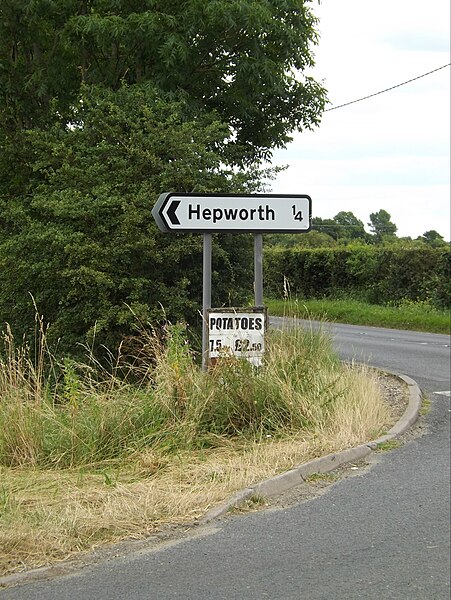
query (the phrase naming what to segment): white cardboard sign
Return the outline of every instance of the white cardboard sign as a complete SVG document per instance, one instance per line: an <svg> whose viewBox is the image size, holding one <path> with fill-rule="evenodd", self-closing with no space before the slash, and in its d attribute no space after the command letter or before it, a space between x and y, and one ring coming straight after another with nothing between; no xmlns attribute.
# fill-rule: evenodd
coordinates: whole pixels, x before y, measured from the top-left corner
<svg viewBox="0 0 451 600"><path fill-rule="evenodd" d="M265 348L266 314L266 308L252 308L248 309L209 309L208 314L208 325L209 337L208 350L210 359L216 359L228 355L246 359L256 366L261 366Z"/></svg>

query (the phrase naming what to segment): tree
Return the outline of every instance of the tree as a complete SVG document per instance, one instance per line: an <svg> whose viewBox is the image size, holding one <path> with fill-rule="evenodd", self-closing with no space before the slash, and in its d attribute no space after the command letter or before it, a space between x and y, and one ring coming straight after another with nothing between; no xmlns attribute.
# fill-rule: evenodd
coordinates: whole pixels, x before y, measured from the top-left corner
<svg viewBox="0 0 451 600"><path fill-rule="evenodd" d="M327 248L336 247L337 243L334 238L329 235L325 233L313 230L299 237L298 246L300 248Z"/></svg>
<svg viewBox="0 0 451 600"><path fill-rule="evenodd" d="M260 173L237 174L215 150L218 140L228 135L228 129L208 113L187 121L183 102L167 101L149 86L123 87L116 92L100 88L86 88L71 127L27 130L23 135L31 182L32 196L26 197L27 187L3 204L2 231L8 233L0 238L0 317L12 323L17 334L32 333L34 326L34 310L29 294L34 298L39 311L51 325L49 333L53 340L60 339L60 351L73 351L78 343L95 339L113 349L137 320L156 322L162 318L196 320L201 297L202 238L198 235L161 234L153 221L151 210L161 190L199 191L252 191L259 181ZM246 301L252 291L252 240L250 236L215 236L213 302L218 305L229 300L237 306ZM16 155L9 156L14 167Z"/></svg>
<svg viewBox="0 0 451 600"><path fill-rule="evenodd" d="M432 230L427 230L423 235L418 237L417 240L422 241L432 247L439 247L444 246L447 244L442 235L437 232L438 231Z"/></svg>
<svg viewBox="0 0 451 600"><path fill-rule="evenodd" d="M334 238L327 234L319 231L312 230L307 233L297 234L266 234L264 237L265 247L291 248L308 248L331 247L336 246L337 244Z"/></svg>
<svg viewBox="0 0 451 600"><path fill-rule="evenodd" d="M158 319L162 304L171 318L193 319L198 309L201 286L200 236L161 235L150 217L150 209L161 191L235 192L261 191L266 175L259 166L290 139L290 132L317 126L325 103L325 88L303 73L313 64L312 46L317 42L316 20L306 0L4 0L0 4L0 320L10 320L20 334L35 327L29 292L51 325L53 334L67 349L96 330L99 342L114 346L130 329L130 306L141 319ZM250 236L219 236L215 237L213 303L242 302L251 287Z"/></svg>
<svg viewBox="0 0 451 600"><path fill-rule="evenodd" d="M104 0L2 0L0 8L0 104L4 107L0 116L2 124L10 130L48 122L49 118L58 114L70 119L73 105L77 103L81 83L97 84L116 91L124 83L132 85L150 81L162 91L172 94L183 92L193 110L214 110L234 133L228 140L228 149L238 163L255 158L269 158L271 149L285 145L292 130L310 128L318 123L325 104L325 89L303 72L313 65L312 46L317 42L316 19L307 0L116 0L112 2Z"/></svg>
<svg viewBox="0 0 451 600"><path fill-rule="evenodd" d="M332 219L342 227L342 232L340 236L350 240L362 239L362 240L366 239L367 235L365 231L363 222L358 219L352 212L341 211Z"/></svg>
<svg viewBox="0 0 451 600"><path fill-rule="evenodd" d="M380 243L392 239L396 237L397 226L391 221L391 215L383 209L382 209L377 212L370 214L370 221L368 224L375 239L376 243Z"/></svg>
<svg viewBox="0 0 451 600"><path fill-rule="evenodd" d="M312 222L312 230L322 233L326 234L331 237L336 241L341 237L343 237L343 226L339 223L333 219L324 219L320 217L313 217Z"/></svg>
<svg viewBox="0 0 451 600"><path fill-rule="evenodd" d="M75 0L59 1L37 0L33 2L29 0L1 0L0 10L0 130L11 134L18 130L32 126L48 124L54 114L67 114L79 88L80 74L77 70L77 51L69 42L67 35L67 24L76 7Z"/></svg>

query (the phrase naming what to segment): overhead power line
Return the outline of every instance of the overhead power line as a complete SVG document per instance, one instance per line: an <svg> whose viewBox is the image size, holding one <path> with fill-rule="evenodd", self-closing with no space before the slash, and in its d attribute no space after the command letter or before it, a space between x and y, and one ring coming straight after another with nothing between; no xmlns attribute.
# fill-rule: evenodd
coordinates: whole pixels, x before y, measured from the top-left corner
<svg viewBox="0 0 451 600"><path fill-rule="evenodd" d="M387 92L407 84L427 76L438 71L448 67L451 65L451 62L440 67L428 72L408 80L398 84L374 93L366 96L337 106L333 106L324 110L324 112L335 110L344 107L348 106L352 104L366 100L373 97Z"/></svg>

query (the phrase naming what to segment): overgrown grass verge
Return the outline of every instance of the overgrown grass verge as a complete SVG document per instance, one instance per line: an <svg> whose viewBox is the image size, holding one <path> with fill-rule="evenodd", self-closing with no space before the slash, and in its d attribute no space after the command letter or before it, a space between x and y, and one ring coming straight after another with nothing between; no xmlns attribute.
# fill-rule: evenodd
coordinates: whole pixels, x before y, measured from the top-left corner
<svg viewBox="0 0 451 600"><path fill-rule="evenodd" d="M209 373L201 372L185 339L184 327L167 327L163 335L144 331L139 339L141 348L132 359L120 356L107 371L91 358L84 364L54 360L46 348L44 332L37 353L15 345L10 330L5 333L0 365L0 573L48 563L97 546L132 536L145 536L163 524L192 521L237 490L319 455L373 439L391 423L391 416L381 397L374 373L362 367L343 366L331 350L331 341L324 332L307 332L300 330L274 331L268 336L265 363L258 371L246 362L225 358Z"/></svg>
<svg viewBox="0 0 451 600"><path fill-rule="evenodd" d="M295 312L299 318L317 319L350 324L362 325L447 334L451 334L451 312L447 310L438 310L426 302L419 302L405 301L395 306L372 305L361 301L350 299L292 299L286 300L268 299L266 303L271 314L281 316Z"/></svg>

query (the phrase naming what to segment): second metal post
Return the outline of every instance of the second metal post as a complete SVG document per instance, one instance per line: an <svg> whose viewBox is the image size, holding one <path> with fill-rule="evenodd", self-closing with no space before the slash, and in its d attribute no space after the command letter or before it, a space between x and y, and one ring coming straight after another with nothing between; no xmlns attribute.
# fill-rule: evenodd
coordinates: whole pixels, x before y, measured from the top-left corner
<svg viewBox="0 0 451 600"><path fill-rule="evenodd" d="M263 306L263 238L262 234L258 233L254 235L254 290L255 306L259 307Z"/></svg>

